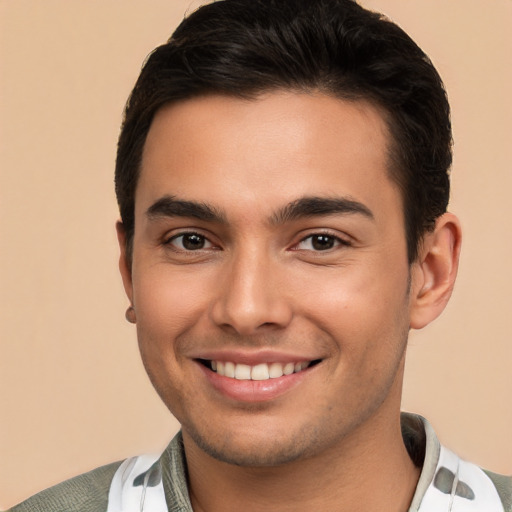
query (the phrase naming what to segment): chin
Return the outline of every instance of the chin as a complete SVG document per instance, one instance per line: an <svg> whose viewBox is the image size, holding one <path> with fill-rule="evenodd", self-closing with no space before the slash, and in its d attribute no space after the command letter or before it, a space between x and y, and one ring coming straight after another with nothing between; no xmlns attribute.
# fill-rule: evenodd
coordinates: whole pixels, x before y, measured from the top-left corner
<svg viewBox="0 0 512 512"><path fill-rule="evenodd" d="M295 443L290 440L287 447L281 443L270 442L264 443L260 442L256 443L247 442L243 443L231 443L228 438L219 443L209 442L203 438L195 439L194 440L201 450L217 460L233 465L245 467L274 467L283 465L295 461L304 457L303 450Z"/></svg>
<svg viewBox="0 0 512 512"><path fill-rule="evenodd" d="M191 439L200 450L217 460L233 465L245 467L276 467L313 456L318 453L321 437L311 424L295 430L288 426L281 430L256 428L251 431L250 429L223 430L215 434L211 430L207 433L199 432L194 428L183 427L184 434Z"/></svg>

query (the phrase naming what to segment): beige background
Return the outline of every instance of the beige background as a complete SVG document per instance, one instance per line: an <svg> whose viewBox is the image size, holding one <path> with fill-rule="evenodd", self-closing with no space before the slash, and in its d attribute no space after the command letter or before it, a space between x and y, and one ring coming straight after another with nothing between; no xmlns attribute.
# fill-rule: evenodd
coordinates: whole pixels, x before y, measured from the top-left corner
<svg viewBox="0 0 512 512"><path fill-rule="evenodd" d="M178 427L151 388L140 363L133 328L124 321L125 300L117 270L117 250L113 227L117 215L112 182L115 148L123 105L147 52L164 41L189 7L201 3L187 0L0 0L0 280L1 355L0 360L0 508L9 506L35 492L72 475L127 456L162 448ZM411 336L404 408L428 415L444 443L468 458L498 471L512 473L512 341L510 336L512 275L512 175L511 171L512 0L368 0L364 4L383 11L404 27L431 56L445 80L452 104L455 141L452 210L460 214L465 232L460 278L448 311L433 326Z"/></svg>

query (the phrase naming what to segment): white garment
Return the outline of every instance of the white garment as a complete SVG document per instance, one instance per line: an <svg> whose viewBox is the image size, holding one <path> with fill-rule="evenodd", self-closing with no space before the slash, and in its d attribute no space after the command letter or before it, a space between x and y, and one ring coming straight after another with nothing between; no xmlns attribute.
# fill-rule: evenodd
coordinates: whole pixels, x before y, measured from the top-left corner
<svg viewBox="0 0 512 512"><path fill-rule="evenodd" d="M506 512L494 484L484 471L474 464L464 461L452 452L440 444L435 433L426 419L418 417L423 425L426 439L425 457L421 474L409 512ZM159 456L140 456L128 459L122 463L114 475L110 488L107 512L168 512L163 483L161 461ZM170 472L172 476L172 484L184 499L180 504L172 505L172 511L192 512L187 490L185 471L186 464L180 433L173 441L173 453L175 458Z"/></svg>

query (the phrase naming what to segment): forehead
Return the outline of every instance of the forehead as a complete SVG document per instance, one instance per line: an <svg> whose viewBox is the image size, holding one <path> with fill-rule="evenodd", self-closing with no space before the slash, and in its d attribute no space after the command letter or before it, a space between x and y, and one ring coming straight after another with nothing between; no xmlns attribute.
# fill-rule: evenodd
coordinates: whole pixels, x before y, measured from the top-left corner
<svg viewBox="0 0 512 512"><path fill-rule="evenodd" d="M360 195L368 197L391 193L394 201L400 203L400 199L387 173L389 135L385 120L379 109L364 101L345 101L321 94L307 94L288 92L272 92L250 100L221 96L200 97L169 105L157 112L147 138L143 154L141 173L136 195L136 209L146 208L165 193L195 200L208 197L208 203L231 202L227 192L231 193L231 201L247 205L258 203L260 208L274 201L286 202L303 195L329 196L334 194L348 196Z"/></svg>

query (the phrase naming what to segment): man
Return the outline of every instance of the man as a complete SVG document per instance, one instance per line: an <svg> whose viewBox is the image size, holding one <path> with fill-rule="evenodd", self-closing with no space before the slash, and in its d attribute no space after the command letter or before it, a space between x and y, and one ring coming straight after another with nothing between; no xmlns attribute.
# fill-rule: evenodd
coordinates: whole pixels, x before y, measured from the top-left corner
<svg viewBox="0 0 512 512"><path fill-rule="evenodd" d="M449 109L441 80L426 56L399 27L347 0L226 0L201 8L182 23L168 43L155 50L146 63L128 103L118 149L115 184L122 218L117 227L121 250L120 269L130 305L125 316L136 325L143 362L158 393L183 427L161 457L137 457L93 471L33 497L12 510L204 511L267 510L512 511L511 479L483 471L441 446L426 419L399 413L408 330L423 328L444 310L456 277L461 235L457 217L447 212L451 142Z"/></svg>

